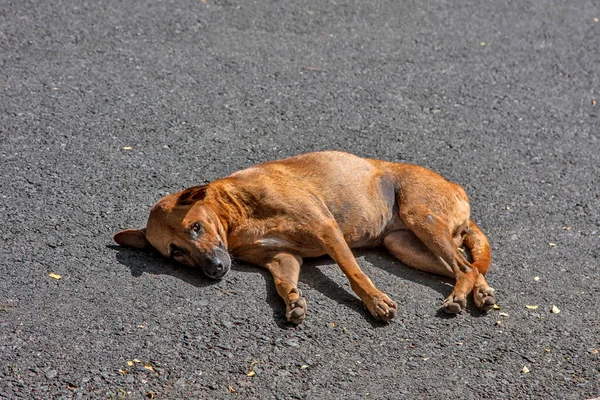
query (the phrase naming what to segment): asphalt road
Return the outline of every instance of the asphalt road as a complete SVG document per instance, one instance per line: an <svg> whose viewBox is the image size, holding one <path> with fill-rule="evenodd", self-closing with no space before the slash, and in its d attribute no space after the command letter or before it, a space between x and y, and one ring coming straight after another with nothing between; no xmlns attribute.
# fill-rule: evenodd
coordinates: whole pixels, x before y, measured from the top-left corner
<svg viewBox="0 0 600 400"><path fill-rule="evenodd" d="M490 1L479 0L397 1L310 0L301 2L216 0L66 0L60 1L0 0L0 235L0 398L312 399L485 398L589 399L600 396L600 103L600 3L588 0ZM282 305L268 272L239 262L225 280L216 283L164 261L157 255L112 247L112 235L122 228L143 227L151 204L167 193L223 176L257 162L322 149L340 149L360 155L424 165L463 185L470 195L474 217L493 243L493 265L488 277L501 308L483 316L471 306L453 319L439 313L440 302L452 291L449 281L406 268L383 252L357 252L358 262L379 288L399 302L399 316L389 325L376 324L350 289L340 269L325 257L304 265L300 286L309 303L306 324L296 328L285 325Z"/></svg>

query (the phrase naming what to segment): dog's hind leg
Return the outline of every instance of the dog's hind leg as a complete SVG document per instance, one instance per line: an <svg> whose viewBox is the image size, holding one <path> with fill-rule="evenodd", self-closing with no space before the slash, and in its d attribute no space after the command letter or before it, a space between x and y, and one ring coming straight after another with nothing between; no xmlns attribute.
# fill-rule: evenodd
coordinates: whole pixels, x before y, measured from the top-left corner
<svg viewBox="0 0 600 400"><path fill-rule="evenodd" d="M301 257L286 253L274 253L266 257L262 265L270 271L273 277L277 292L284 301L286 306L286 317L289 322L295 324L299 324L304 321L306 314L306 302L300 290L297 286L301 266L303 261Z"/></svg>
<svg viewBox="0 0 600 400"><path fill-rule="evenodd" d="M494 294L494 289L489 286L484 277L491 265L491 253L489 243L485 235L475 223L471 220L469 224L469 228L463 239L463 243L470 251L472 258L472 266L477 269L480 273L477 278L473 291L474 300L477 307L486 312L493 307L495 303Z"/></svg>
<svg viewBox="0 0 600 400"><path fill-rule="evenodd" d="M392 254L408 265L414 268L456 278L456 282L453 292L447 297L442 306L443 310L449 313L460 313L466 306L466 297L473 290L480 274L478 269L474 268L459 251L449 228L441 218L432 214L426 209L419 208L401 212L401 216L407 227L413 232L403 231L398 231L388 234L384 240L384 244Z"/></svg>
<svg viewBox="0 0 600 400"><path fill-rule="evenodd" d="M448 266L444 263L424 245L422 241L417 238L412 231L406 230L394 231L386 235L384 239L383 244L392 255L403 263L413 268L427 272L454 278L454 274Z"/></svg>

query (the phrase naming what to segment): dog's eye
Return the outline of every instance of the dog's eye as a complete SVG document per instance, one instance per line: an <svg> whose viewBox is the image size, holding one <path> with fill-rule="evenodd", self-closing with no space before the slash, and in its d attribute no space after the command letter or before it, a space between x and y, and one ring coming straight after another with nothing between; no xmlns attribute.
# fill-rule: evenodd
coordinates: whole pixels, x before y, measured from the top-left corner
<svg viewBox="0 0 600 400"><path fill-rule="evenodd" d="M195 222L192 226L192 230L196 232L199 232L201 230L201 226L199 222Z"/></svg>

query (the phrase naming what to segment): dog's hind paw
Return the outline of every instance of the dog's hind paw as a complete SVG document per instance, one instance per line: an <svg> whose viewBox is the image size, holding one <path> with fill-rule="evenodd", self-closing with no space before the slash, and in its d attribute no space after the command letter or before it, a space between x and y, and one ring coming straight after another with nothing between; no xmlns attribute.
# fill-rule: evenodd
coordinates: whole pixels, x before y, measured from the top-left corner
<svg viewBox="0 0 600 400"><path fill-rule="evenodd" d="M467 307L466 306L467 302L465 297L455 296L453 292L448 298L447 297L442 306L443 311L449 314L457 314Z"/></svg>
<svg viewBox="0 0 600 400"><path fill-rule="evenodd" d="M291 295L295 294L295 300L289 299L286 305L286 317L287 321L293 324L297 325L303 322L305 318L306 314L307 304L305 298L303 298L300 289L297 288L292 290Z"/></svg>
<svg viewBox="0 0 600 400"><path fill-rule="evenodd" d="M481 310L485 312L489 311L496 304L494 296L494 289L486 286L487 287L476 287L473 292L474 300L476 306Z"/></svg>

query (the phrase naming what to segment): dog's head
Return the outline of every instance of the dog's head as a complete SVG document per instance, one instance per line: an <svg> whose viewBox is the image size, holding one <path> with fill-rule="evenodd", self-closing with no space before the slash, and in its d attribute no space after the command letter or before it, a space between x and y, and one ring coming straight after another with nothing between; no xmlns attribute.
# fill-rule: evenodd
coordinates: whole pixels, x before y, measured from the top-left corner
<svg viewBox="0 0 600 400"><path fill-rule="evenodd" d="M163 197L151 210L146 228L138 230L132 229L125 230L116 234L114 239L119 245L140 248L155 248L164 256L184 265L200 268L206 276L215 279L221 279L227 274L231 266L231 259L226 249L226 245L222 226L217 216L205 200L208 185L203 185L186 189L180 192Z"/></svg>

